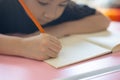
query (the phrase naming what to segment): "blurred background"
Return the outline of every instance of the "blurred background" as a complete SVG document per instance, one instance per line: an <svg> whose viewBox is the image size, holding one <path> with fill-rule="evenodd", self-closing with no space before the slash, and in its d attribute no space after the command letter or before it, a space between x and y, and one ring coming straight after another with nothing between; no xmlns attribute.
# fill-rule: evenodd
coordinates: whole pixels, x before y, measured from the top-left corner
<svg viewBox="0 0 120 80"><path fill-rule="evenodd" d="M106 16L110 18L111 20L116 21L120 21L120 0L72 0L79 4L86 4L90 6L91 7L95 8Z"/></svg>

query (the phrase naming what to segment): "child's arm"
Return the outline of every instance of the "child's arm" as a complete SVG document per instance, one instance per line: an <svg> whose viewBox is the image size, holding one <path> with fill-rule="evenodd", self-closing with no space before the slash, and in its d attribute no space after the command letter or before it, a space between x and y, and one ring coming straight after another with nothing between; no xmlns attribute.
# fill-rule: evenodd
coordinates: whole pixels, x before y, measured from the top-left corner
<svg viewBox="0 0 120 80"><path fill-rule="evenodd" d="M106 17L100 13L98 12L97 11L95 15L92 15L82 19L74 21L63 23L62 24L50 27L46 27L45 30L46 32L53 35L58 37L62 37L66 35L77 34L87 33L100 31L103 30L104 30L109 26L110 20Z"/></svg>
<svg viewBox="0 0 120 80"><path fill-rule="evenodd" d="M57 38L54 37L45 33L40 33L42 34L33 37L23 38L12 36L8 36L0 34L0 54L11 55L20 56L34 59L38 60L42 60L47 59L51 57L56 57L59 52L61 48L61 45Z"/></svg>
<svg viewBox="0 0 120 80"><path fill-rule="evenodd" d="M22 38L9 36L0 34L0 54L14 55L18 55L20 54L16 54L21 50L18 49L21 49L22 43L21 45L22 41Z"/></svg>

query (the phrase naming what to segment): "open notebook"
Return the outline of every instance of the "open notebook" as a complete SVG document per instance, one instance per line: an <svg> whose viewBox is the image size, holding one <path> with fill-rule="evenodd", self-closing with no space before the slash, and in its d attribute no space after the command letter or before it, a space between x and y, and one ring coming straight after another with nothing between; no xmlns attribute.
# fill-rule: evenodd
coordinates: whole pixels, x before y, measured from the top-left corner
<svg viewBox="0 0 120 80"><path fill-rule="evenodd" d="M60 39L61 42L63 47L59 54L57 58L53 58L51 59L45 60L45 62L55 67L56 68L58 68L68 65L78 62L89 59L95 57L109 53L113 52L118 51L120 50L120 35L115 34L109 31L104 31L102 32L94 33L82 35L74 35Z"/></svg>

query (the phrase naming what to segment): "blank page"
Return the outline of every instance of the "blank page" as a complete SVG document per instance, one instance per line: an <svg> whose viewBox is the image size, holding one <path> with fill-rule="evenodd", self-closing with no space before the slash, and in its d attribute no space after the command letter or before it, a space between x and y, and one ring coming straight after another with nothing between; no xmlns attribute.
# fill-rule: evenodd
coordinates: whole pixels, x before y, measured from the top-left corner
<svg viewBox="0 0 120 80"><path fill-rule="evenodd" d="M70 37L61 39L61 40L63 47L59 54L57 58L53 58L51 59L45 60L45 62L57 68L65 66L81 61L85 60L101 55L111 52L111 51L105 48L103 48L99 46L97 46L97 45L86 41L81 39L82 38L80 38L76 36L72 36L74 37Z"/></svg>
<svg viewBox="0 0 120 80"><path fill-rule="evenodd" d="M96 35L90 36L87 38L86 37L87 40L92 42L98 45L102 46L111 50L115 47L119 45L120 45L120 35L117 35L111 32L110 34L110 31L108 35L106 30L106 33L102 34L98 33L100 35ZM120 49L119 48L119 50L120 50Z"/></svg>

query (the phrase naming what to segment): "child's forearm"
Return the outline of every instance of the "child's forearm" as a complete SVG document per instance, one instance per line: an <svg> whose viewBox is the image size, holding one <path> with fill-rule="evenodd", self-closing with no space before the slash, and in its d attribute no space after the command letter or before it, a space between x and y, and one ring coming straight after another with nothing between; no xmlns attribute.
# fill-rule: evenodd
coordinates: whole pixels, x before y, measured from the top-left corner
<svg viewBox="0 0 120 80"><path fill-rule="evenodd" d="M80 34L94 32L100 31L104 30L109 26L110 20L101 14L100 13L96 13L96 14L82 19L74 21L68 22L58 25L50 27L45 28L46 32L47 32L58 37L64 36L67 35L76 34Z"/></svg>
<svg viewBox="0 0 120 80"><path fill-rule="evenodd" d="M72 23L67 23L65 27L66 31L65 35L66 34L69 34L67 35L72 34L80 34L87 33L96 32L104 30L106 30L109 25L110 22L109 19L104 16L99 14L100 15L95 15L84 18L80 20L74 21L70 22Z"/></svg>
<svg viewBox="0 0 120 80"><path fill-rule="evenodd" d="M57 56L60 51L62 46L61 45L60 41L55 37L45 33L41 33L41 35L38 35L30 37L24 38L12 36L0 35L0 54L13 55L25 57L38 60L43 60L53 57L57 57Z"/></svg>
<svg viewBox="0 0 120 80"><path fill-rule="evenodd" d="M22 46L21 42L21 38L17 37L9 36L0 34L0 54L14 55L20 55L17 53L19 53L23 50L20 50Z"/></svg>

